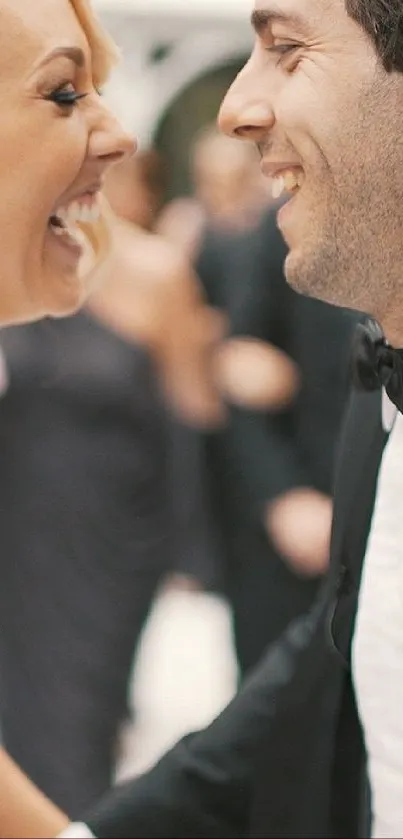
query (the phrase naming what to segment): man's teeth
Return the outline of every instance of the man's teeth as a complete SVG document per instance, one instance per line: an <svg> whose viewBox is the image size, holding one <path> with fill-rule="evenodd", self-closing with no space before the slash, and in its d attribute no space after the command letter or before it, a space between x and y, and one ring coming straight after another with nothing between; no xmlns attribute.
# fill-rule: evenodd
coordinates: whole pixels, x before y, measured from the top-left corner
<svg viewBox="0 0 403 839"><path fill-rule="evenodd" d="M291 193L296 191L302 185L302 174L301 176L292 171L286 171L272 178L272 186L271 190L273 199L277 199L281 197L285 191Z"/></svg>
<svg viewBox="0 0 403 839"><path fill-rule="evenodd" d="M101 212L99 204L95 202L91 205L74 201L69 206L59 209L56 213L57 217L66 227L73 226L77 223L94 223L99 220Z"/></svg>

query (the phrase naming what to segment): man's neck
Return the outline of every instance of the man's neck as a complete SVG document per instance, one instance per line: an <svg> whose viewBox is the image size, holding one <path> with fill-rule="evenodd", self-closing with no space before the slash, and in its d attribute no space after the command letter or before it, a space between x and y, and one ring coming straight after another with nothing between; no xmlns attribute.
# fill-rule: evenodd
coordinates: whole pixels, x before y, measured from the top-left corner
<svg viewBox="0 0 403 839"><path fill-rule="evenodd" d="M397 349L403 348L403 307L397 306L394 315L390 317L384 317L381 322L382 327L387 341L391 346Z"/></svg>

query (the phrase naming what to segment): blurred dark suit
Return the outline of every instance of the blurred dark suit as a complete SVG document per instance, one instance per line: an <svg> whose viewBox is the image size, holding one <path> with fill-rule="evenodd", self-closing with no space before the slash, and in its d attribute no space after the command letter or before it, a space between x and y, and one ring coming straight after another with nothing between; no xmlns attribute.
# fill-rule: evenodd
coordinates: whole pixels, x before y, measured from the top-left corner
<svg viewBox="0 0 403 839"><path fill-rule="evenodd" d="M280 635L293 618L308 610L317 592L319 579L298 576L277 552L270 542L263 524L263 515L267 504L292 489L304 486L331 495L335 449L347 394L349 371L348 361L352 331L357 318L353 314L296 294L286 283L283 270L287 249L276 225L275 210L270 209L257 228L237 236L208 231L201 248L196 267L209 302L228 313L231 335L252 336L273 344L287 353L298 364L302 384L298 397L290 409L276 415L231 407L228 428L206 437L206 465L209 498L223 565L224 589L233 607L235 639L241 668L244 672L257 662L268 644Z"/></svg>

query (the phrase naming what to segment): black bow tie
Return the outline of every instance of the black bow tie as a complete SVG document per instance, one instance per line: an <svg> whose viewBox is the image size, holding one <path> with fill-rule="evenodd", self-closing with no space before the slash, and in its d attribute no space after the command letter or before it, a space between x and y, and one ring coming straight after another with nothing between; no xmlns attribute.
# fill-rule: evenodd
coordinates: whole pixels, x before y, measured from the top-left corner
<svg viewBox="0 0 403 839"><path fill-rule="evenodd" d="M384 387L390 399L402 414L403 412L403 349L395 349L388 344L380 326L375 320L369 319L363 324L359 324L356 330L353 343L353 377L355 385L361 389L371 391Z"/></svg>

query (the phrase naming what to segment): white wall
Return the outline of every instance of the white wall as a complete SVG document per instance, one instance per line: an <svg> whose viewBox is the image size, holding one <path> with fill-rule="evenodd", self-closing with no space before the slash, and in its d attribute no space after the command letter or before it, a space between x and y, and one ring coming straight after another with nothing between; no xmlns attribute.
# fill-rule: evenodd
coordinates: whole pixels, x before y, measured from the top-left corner
<svg viewBox="0 0 403 839"><path fill-rule="evenodd" d="M212 19L230 19L243 18L249 14L252 6L252 0L93 0L93 6L101 11L126 12L135 15L145 15L150 16L164 14L185 17L198 17Z"/></svg>
<svg viewBox="0 0 403 839"><path fill-rule="evenodd" d="M109 101L127 127L137 135L143 148L148 145L161 115L184 86L204 73L249 51L252 41L252 36L248 22L251 0L202 0L96 0L100 15L120 46L124 57L107 90ZM161 63L152 63L153 50L159 45L169 45L171 51Z"/></svg>

